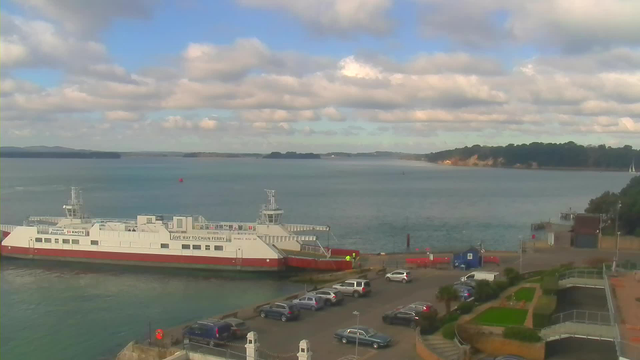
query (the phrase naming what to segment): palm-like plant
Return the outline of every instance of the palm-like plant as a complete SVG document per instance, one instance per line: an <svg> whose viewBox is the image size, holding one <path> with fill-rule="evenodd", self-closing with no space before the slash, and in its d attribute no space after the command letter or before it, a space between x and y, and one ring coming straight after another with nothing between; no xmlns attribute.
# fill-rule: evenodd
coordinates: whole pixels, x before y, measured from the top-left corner
<svg viewBox="0 0 640 360"><path fill-rule="evenodd" d="M455 288L451 285L447 285L440 287L436 295L436 299L440 302L444 302L447 315L451 310L451 302L455 301L459 299L459 295Z"/></svg>

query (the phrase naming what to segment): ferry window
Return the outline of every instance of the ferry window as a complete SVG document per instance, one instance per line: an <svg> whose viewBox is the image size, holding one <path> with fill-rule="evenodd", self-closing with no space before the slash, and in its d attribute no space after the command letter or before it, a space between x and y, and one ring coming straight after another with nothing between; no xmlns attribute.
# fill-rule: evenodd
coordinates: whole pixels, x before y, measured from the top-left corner
<svg viewBox="0 0 640 360"><path fill-rule="evenodd" d="M78 239L72 239L72 244L77 245L81 244L80 243Z"/></svg>
<svg viewBox="0 0 640 360"><path fill-rule="evenodd" d="M147 224L151 224L153 223L153 219L152 217L148 217L146 222Z"/></svg>
<svg viewBox="0 0 640 360"><path fill-rule="evenodd" d="M166 249L170 248L169 247L169 244L167 243L161 243L161 248Z"/></svg>
<svg viewBox="0 0 640 360"><path fill-rule="evenodd" d="M56 238L55 241L56 245L57 244L59 243L59 239Z"/></svg>
<svg viewBox="0 0 640 360"><path fill-rule="evenodd" d="M52 243L51 238L44 238L44 242L47 243L51 243L51 241Z"/></svg>
<svg viewBox="0 0 640 360"><path fill-rule="evenodd" d="M176 222L177 220L176 227L178 228L182 228L183 226L183 219L177 219Z"/></svg>
<svg viewBox="0 0 640 360"><path fill-rule="evenodd" d="M210 245L205 245L205 250L210 250Z"/></svg>
<svg viewBox="0 0 640 360"><path fill-rule="evenodd" d="M70 244L70 240L68 239L63 239L63 244Z"/></svg>
<svg viewBox="0 0 640 360"><path fill-rule="evenodd" d="M91 245L99 245L99 241L95 240L91 240Z"/></svg>
<svg viewBox="0 0 640 360"><path fill-rule="evenodd" d="M183 244L182 247L182 249L188 250L190 249L190 245L188 244Z"/></svg>
<svg viewBox="0 0 640 360"><path fill-rule="evenodd" d="M202 250L201 247L201 245L193 245L192 248L194 250Z"/></svg>
<svg viewBox="0 0 640 360"><path fill-rule="evenodd" d="M214 250L217 251L223 251L224 249L225 248L221 245L214 245Z"/></svg>
<svg viewBox="0 0 640 360"><path fill-rule="evenodd" d="M37 242L41 243L43 241L42 238L35 238L35 242Z"/></svg>

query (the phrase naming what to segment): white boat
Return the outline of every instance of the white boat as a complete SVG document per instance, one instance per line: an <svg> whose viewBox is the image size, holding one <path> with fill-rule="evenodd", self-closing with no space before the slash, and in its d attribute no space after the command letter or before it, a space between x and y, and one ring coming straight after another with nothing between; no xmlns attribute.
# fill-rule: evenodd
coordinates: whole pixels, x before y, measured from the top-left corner
<svg viewBox="0 0 640 360"><path fill-rule="evenodd" d="M636 174L637 172L635 168L634 160L632 160L632 163L630 167L629 168L629 173L631 173Z"/></svg>
<svg viewBox="0 0 640 360"><path fill-rule="evenodd" d="M232 222L211 222L201 216L179 215L138 215L136 219L93 219L86 216L80 190L74 187L71 192L71 199L63 207L66 217L31 217L21 226L2 225L2 230L9 235L1 243L2 255L21 258L110 263L122 263L152 266L278 271L285 269L287 256L282 250L300 251L305 244L318 242L315 235L297 235L298 231L329 231L330 227L319 225L289 225L280 223L285 212L276 205L275 190L267 190L268 202L260 211L258 220L254 223Z"/></svg>

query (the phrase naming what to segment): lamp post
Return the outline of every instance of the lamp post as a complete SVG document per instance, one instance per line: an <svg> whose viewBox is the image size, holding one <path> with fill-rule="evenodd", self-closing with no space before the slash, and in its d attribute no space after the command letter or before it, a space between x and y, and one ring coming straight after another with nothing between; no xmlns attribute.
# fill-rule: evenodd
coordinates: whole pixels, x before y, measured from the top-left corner
<svg viewBox="0 0 640 360"><path fill-rule="evenodd" d="M619 237L620 233L618 230L618 223L619 213L621 206L621 201L618 201L618 203L616 207L616 215L615 232L617 237L616 240L616 253L614 262L617 266L618 261L619 251ZM615 266L614 269L615 271Z"/></svg>
<svg viewBox="0 0 640 360"><path fill-rule="evenodd" d="M360 333L359 324L359 317L360 313L358 311L354 311L353 314L356 315L357 319L357 324L356 326L358 330L357 329L356 336L356 340L355 355L355 359L357 360L358 358L358 354L359 336L359 331Z"/></svg>

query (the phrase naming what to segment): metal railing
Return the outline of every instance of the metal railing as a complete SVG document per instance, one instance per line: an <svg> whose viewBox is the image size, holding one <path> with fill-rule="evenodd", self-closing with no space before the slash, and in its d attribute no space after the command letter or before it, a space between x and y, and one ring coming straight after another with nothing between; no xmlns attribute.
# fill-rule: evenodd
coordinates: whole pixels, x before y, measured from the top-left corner
<svg viewBox="0 0 640 360"><path fill-rule="evenodd" d="M214 347L203 345L199 345L190 343L184 345L184 349L189 353L196 353L210 355L227 360L247 360L246 352L242 353L232 350L228 347ZM261 358L257 358L254 360L265 360L267 359Z"/></svg>
<svg viewBox="0 0 640 360"><path fill-rule="evenodd" d="M612 318L610 314L611 313L580 310L573 310L551 316L551 324L558 324L568 322L602 325L612 325Z"/></svg>
<svg viewBox="0 0 640 360"><path fill-rule="evenodd" d="M586 279L603 279L604 275L603 274L603 270L597 269L572 269L558 274L558 280L561 281L567 279L573 278Z"/></svg>

